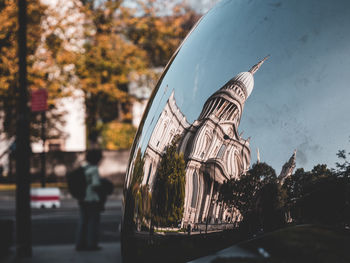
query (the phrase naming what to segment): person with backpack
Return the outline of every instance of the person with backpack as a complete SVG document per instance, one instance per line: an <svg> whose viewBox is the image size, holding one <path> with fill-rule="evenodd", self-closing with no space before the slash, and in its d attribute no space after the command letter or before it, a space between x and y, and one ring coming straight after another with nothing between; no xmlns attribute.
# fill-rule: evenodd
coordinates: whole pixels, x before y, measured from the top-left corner
<svg viewBox="0 0 350 263"><path fill-rule="evenodd" d="M98 246L98 230L100 221L101 201L99 193L101 185L101 179L99 175L98 166L102 158L102 151L97 149L92 150L88 150L86 154L86 164L77 169L83 169L85 180L85 184L81 182L81 191L74 190L76 194L78 191L80 196L73 196L78 199L79 203L80 216L79 220L77 237L76 242L76 250L80 251L83 250L99 250L102 248Z"/></svg>

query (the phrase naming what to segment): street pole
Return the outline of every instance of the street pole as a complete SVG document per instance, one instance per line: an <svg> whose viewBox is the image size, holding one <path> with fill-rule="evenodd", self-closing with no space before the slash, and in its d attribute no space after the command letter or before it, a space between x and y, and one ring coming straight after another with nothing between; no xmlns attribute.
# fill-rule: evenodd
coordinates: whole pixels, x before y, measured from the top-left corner
<svg viewBox="0 0 350 263"><path fill-rule="evenodd" d="M27 65L26 61L27 51L26 27L27 21L27 7L26 0L18 0L18 21L19 25L18 38L19 75L19 80L17 116L16 139L16 148L15 152L16 158L16 175L17 179L16 196L16 252L19 257L31 257L32 253L31 226L30 192L30 175L29 170L30 154L29 131L29 111L28 104L27 77Z"/></svg>
<svg viewBox="0 0 350 263"><path fill-rule="evenodd" d="M46 186L46 154L45 150L46 134L46 111L42 111L44 112L41 112L41 126L42 124L41 130L43 146L43 149L41 155L41 185L44 189Z"/></svg>

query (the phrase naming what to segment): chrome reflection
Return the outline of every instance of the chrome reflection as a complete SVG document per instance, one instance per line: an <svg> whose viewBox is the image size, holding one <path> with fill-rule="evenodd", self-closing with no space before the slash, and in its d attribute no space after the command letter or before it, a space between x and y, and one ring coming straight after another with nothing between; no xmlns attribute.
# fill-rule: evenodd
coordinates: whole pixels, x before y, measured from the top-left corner
<svg viewBox="0 0 350 263"><path fill-rule="evenodd" d="M208 98L198 118L193 123L189 123L177 105L173 91L159 117L144 154L139 150L134 164L131 185L135 208L134 221L136 231L150 231L154 234L161 233L167 233L190 234L194 232L204 233L234 228L242 218L240 211L235 207L225 203L225 199L219 200L220 189L223 183L234 178L238 179L242 174L246 173L250 165L250 156L249 139L244 139L238 132L238 128L242 115L245 102L253 90L254 84L254 75L268 57L267 56L248 71L240 73L230 80L220 89Z"/></svg>
<svg viewBox="0 0 350 263"><path fill-rule="evenodd" d="M257 12L259 19L249 24L250 31L240 25L248 19L234 16L238 22L229 20L232 16L231 11L237 10L234 1L222 1L221 5L202 20L202 26L197 29L170 64L159 83L135 141L135 147L132 152L124 192L124 214L122 232L123 255L126 262L158 261L163 262L181 262L200 257L243 240L261 235L289 225L287 239L300 233L300 245L309 232L325 232L317 226L309 228L305 224L311 223L337 227L343 232L350 223L349 188L349 165L331 170L321 162L332 163L339 144L324 141L324 135L329 133L328 120L336 124L339 114L327 115L323 120L317 111L337 100L344 112L345 107L338 94L348 94L346 77L331 78L321 72L340 72L345 76L344 65L349 67L349 58L344 56L341 68L337 61L338 51L325 55L326 42L319 36L325 36L343 43L338 53L344 55L348 49L348 34L338 34L339 25L349 25L349 18L340 12L338 20L330 19L330 15L312 17L318 12L303 12L286 30L276 26L285 13L295 18L296 10L312 10L319 6L311 2L296 3L282 0L283 10L276 12L271 4L260 2L245 3L240 4L242 12ZM261 56L273 51L271 58L266 57L252 67L249 71L240 73L223 85L234 74L228 72L242 70L248 62L252 64ZM331 7L341 11L343 3L348 11L350 5L344 1L338 1ZM304 27L313 32L308 41L303 41ZM203 49L197 52L198 43L203 43L208 39L209 44ZM255 73L260 88L253 93ZM339 125L339 135L344 136L347 129ZM346 151L337 154L347 162ZM262 150L263 159L258 148L256 158L252 151L258 147ZM238 130L243 130L253 137L245 136ZM225 29L221 32L216 26L221 24ZM271 31L271 38L262 39ZM235 38L231 31L237 33L240 38ZM332 87L332 97L329 92L328 86ZM251 43L248 48L241 43ZM273 168L281 169L279 175ZM262 241L257 248L264 248ZM254 31L257 23L260 30ZM212 52L218 45L221 49ZM292 26L301 22L302 26ZM325 28L328 22L333 25ZM234 48L230 47L235 40Z"/></svg>
<svg viewBox="0 0 350 263"><path fill-rule="evenodd" d="M240 211L225 194L231 180L240 180L242 175L246 174L250 166L251 152L249 145L250 138L244 139L238 130L244 107L245 102L253 90L254 86L254 75L269 57L265 57L248 71L239 73L207 99L197 120L192 123L188 123L185 116L177 105L173 90L157 121L144 154L138 149L137 154L130 167L131 173L127 188L126 220L128 225L124 230L149 236L152 243L153 236L205 234L219 232L225 230L237 228L243 217ZM282 172L281 178L284 178L294 170L287 165Z"/></svg>

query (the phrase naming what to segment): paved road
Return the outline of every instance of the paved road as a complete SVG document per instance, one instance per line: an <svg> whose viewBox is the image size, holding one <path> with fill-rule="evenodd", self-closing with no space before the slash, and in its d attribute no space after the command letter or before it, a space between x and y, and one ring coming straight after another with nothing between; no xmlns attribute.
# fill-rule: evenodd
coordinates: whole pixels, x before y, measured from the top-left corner
<svg viewBox="0 0 350 263"><path fill-rule="evenodd" d="M71 245L56 245L34 246L33 249L33 254L32 258L28 258L22 259L15 258L15 254L14 252L2 261L0 258L0 262L5 263L68 263L94 263L98 262L109 263L121 263L121 251L119 242L111 243L101 243L102 250L98 251L80 251L78 252L72 249Z"/></svg>
<svg viewBox="0 0 350 263"><path fill-rule="evenodd" d="M61 202L61 207L56 209L32 209L32 225L33 245L51 245L74 244L78 218L78 207L75 200L68 198L64 198ZM121 198L120 194L111 197L107 202L106 207L106 211L101 214L100 241L105 243L108 242L118 242L120 238L119 231L121 212ZM10 196L2 196L0 199L0 219L15 219L15 200Z"/></svg>

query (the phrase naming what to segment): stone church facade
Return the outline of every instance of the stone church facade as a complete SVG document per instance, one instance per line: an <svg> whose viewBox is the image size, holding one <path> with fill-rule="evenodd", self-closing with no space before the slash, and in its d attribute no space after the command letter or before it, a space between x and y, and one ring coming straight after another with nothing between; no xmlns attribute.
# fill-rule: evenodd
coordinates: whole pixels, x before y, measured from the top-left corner
<svg viewBox="0 0 350 263"><path fill-rule="evenodd" d="M210 96L204 105L198 119L191 124L177 106L173 92L169 98L162 112L159 117L150 139L144 155L144 176L142 184L148 185L151 190L154 184L158 165L166 148L171 142L175 135L180 135L181 139L178 147L179 151L183 153L186 164L186 178L184 212L182 226L206 223L221 223L237 221L240 217L239 211L227 207L223 204L216 201L218 197L220 185L225 181L234 178L238 178L250 168L251 153L249 145L249 138L245 139L237 132L240 122L245 102L253 90L254 84L254 74L267 58L254 65L248 72L240 73L230 80L220 89Z"/></svg>

